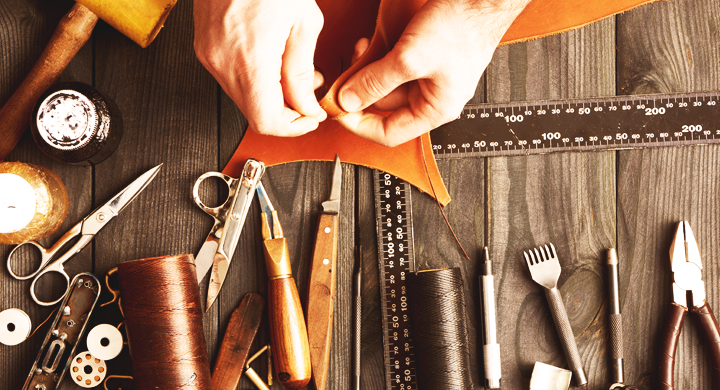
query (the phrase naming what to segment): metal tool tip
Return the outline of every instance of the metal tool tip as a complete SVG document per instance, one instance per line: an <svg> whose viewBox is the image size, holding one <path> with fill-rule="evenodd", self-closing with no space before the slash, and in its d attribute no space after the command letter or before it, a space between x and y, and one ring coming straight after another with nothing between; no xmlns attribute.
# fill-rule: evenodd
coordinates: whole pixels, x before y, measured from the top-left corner
<svg viewBox="0 0 720 390"><path fill-rule="evenodd" d="M607 251L607 264L610 265L614 265L618 264L618 262L617 253L615 248L609 248Z"/></svg>

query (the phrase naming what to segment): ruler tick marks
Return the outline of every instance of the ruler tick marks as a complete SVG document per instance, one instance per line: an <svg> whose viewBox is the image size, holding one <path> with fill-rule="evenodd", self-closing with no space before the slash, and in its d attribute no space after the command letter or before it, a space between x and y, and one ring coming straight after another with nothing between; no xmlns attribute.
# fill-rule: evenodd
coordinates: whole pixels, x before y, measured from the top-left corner
<svg viewBox="0 0 720 390"><path fill-rule="evenodd" d="M378 254L380 277L380 291L383 334L383 349L386 385L387 390L417 390L414 351L414 346L411 335L411 321L408 305L406 277L412 272L416 272L413 247L412 209L409 185L397 177L374 170L374 190L376 210L376 222L378 238Z"/></svg>
<svg viewBox="0 0 720 390"><path fill-rule="evenodd" d="M720 92L610 97L559 101L544 101L478 105L466 107L459 119L435 130L430 134L436 158L456 158L548 153L552 152L615 149L720 143L720 130L711 130L720 120L720 111L716 107L720 98Z"/></svg>

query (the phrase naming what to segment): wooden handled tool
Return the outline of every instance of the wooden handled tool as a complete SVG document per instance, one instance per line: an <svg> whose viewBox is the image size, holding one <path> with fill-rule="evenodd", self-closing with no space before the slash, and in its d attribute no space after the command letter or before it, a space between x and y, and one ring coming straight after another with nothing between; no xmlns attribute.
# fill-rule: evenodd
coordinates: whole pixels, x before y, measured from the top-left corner
<svg viewBox="0 0 720 390"><path fill-rule="evenodd" d="M263 245L269 282L268 289L268 312L270 327L273 361L277 374L278 379L283 387L291 389L299 389L304 387L310 382L311 376L310 356L307 329L295 281L293 277L287 244L275 210L269 200L262 184L257 187L258 196L263 211L262 226Z"/></svg>
<svg viewBox="0 0 720 390"><path fill-rule="evenodd" d="M0 110L0 161L3 161L16 145L28 125L32 109L36 102L43 92L56 82L59 76L82 46L88 41L99 18L101 18L143 47L148 46L156 36L177 0L79 0L61 20L41 56L16 91Z"/></svg>
<svg viewBox="0 0 720 390"><path fill-rule="evenodd" d="M247 293L236 310L233 311L224 337L212 375L212 389L217 390L233 390L237 388L244 370L249 351L261 322L264 304L264 300L258 293Z"/></svg>
<svg viewBox="0 0 720 390"><path fill-rule="evenodd" d="M330 199L322 203L323 211L319 218L308 285L307 310L307 322L313 378L317 390L325 390L328 371L334 312L336 281L336 266L338 239L339 216L342 175L340 160L336 155Z"/></svg>

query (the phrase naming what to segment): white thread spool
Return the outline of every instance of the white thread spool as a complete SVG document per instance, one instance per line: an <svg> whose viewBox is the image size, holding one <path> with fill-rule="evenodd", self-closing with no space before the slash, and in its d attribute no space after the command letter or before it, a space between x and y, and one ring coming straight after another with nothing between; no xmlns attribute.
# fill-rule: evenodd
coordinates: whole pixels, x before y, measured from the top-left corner
<svg viewBox="0 0 720 390"><path fill-rule="evenodd" d="M26 340L30 333L32 328L31 321L28 315L20 309L12 308L0 312L0 343L11 346L19 344Z"/></svg>
<svg viewBox="0 0 720 390"><path fill-rule="evenodd" d="M75 383L84 388L91 388L97 386L102 383L107 373L107 368L104 361L95 357L89 352L82 352L75 357L72 362L70 368L70 373Z"/></svg>
<svg viewBox="0 0 720 390"><path fill-rule="evenodd" d="M89 333L87 337L87 345L90 352L93 356L103 360L111 360L118 356L122 350L123 346L123 341L122 336L119 330L111 325L107 324L100 324L93 328Z"/></svg>

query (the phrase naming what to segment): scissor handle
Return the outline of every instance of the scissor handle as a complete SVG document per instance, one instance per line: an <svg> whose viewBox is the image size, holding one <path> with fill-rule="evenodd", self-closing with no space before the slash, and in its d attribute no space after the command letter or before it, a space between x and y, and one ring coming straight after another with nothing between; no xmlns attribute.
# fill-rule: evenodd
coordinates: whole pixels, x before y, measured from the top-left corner
<svg viewBox="0 0 720 390"><path fill-rule="evenodd" d="M37 275L49 261L52 257L53 253L49 250L45 248L35 241L28 241L22 243L18 245L9 253L7 261L7 268L9 272L12 277L18 280L27 280ZM33 272L27 275L19 275L14 272L11 264L13 258L18 250L27 245L34 246L41 254L41 261L39 267Z"/></svg>
<svg viewBox="0 0 720 390"><path fill-rule="evenodd" d="M54 261L51 265L44 269L34 278L30 287L30 291L32 299L38 304L42 306L51 306L56 304L60 302L65 296L69 290L70 280L68 275L65 271L62 262ZM36 285L38 281L42 276L51 272L58 273L63 276L66 282L66 286L63 293L60 297L53 301L46 302L41 300L36 296L35 289Z"/></svg>
<svg viewBox="0 0 720 390"><path fill-rule="evenodd" d="M8 270L12 277L18 280L27 280L36 276L46 267L49 262L61 248L76 236L82 235L82 223L78 223L63 235L51 248L47 249L35 241L29 241L19 244L12 250L8 256L7 265ZM19 248L28 245L33 246L39 250L41 254L41 261L39 267L33 273L26 275L17 275L12 269L12 260ZM92 239L91 235L88 240L83 240L83 237L61 257L56 260L64 262L63 263L86 245Z"/></svg>
<svg viewBox="0 0 720 390"><path fill-rule="evenodd" d="M220 172L206 172L197 179L193 188L193 200L203 211L217 219L220 215L221 210L230 199L232 194L229 194L228 198L220 205L216 207L207 207L202 201L199 196L199 185L205 180L211 177L216 177L224 181L230 190L235 179Z"/></svg>

